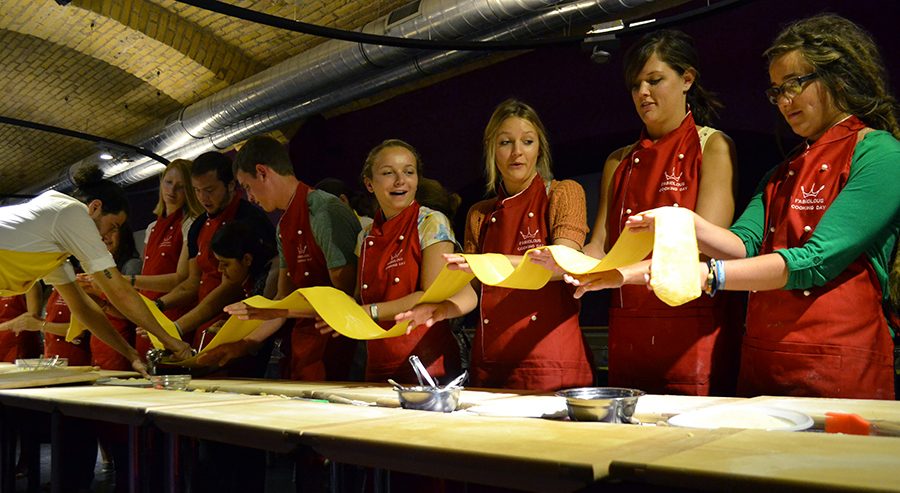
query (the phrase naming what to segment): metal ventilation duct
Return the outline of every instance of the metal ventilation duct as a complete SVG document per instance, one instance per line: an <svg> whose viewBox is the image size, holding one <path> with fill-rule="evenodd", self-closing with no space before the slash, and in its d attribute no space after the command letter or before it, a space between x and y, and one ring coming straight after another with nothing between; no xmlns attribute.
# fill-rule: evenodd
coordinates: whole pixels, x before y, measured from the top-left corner
<svg viewBox="0 0 900 493"><path fill-rule="evenodd" d="M184 157L190 158L208 150L223 149L257 134L267 132L290 122L428 75L434 74L484 55L479 52L450 51L424 54L420 51L331 40L324 43L177 112L127 140L167 158ZM580 0L569 2L558 0L421 0L418 12L387 25L395 11L366 25L362 31L400 37L447 40L464 37L485 40L509 40L540 37L561 28L597 22L619 12L653 2L653 0ZM128 185L156 175L162 166L158 163L142 156L125 162L102 161L95 155L73 165L53 182L34 187L21 193L35 193L48 188L67 190L73 188L69 173L83 164L96 163L116 182Z"/></svg>

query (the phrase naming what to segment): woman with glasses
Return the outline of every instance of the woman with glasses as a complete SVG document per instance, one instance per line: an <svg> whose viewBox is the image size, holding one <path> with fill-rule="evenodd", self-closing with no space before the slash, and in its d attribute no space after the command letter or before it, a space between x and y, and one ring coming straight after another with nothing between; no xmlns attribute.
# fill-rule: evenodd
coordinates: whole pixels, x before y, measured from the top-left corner
<svg viewBox="0 0 900 493"><path fill-rule="evenodd" d="M661 30L644 35L625 55L624 74L636 111L644 126L639 141L614 151L607 159L602 177L599 206L591 239L585 246L584 253L602 259L619 237L630 214L662 206L687 207L714 224L725 227L733 220L735 171L734 144L724 133L707 126L722 105L699 84L698 56L691 38L681 31ZM609 385L638 388L651 393L702 395L733 394L737 368L736 363L740 340L739 318L740 307L734 307L734 298L700 299L678 307L669 307L643 286L629 283L642 282L651 262L647 260L634 266L582 278L583 289L620 288L612 295L609 322Z"/></svg>
<svg viewBox="0 0 900 493"><path fill-rule="evenodd" d="M896 99L888 92L886 74L878 49L869 35L854 23L834 15L821 15L793 23L782 32L767 51L771 87L765 92L795 133L807 140L769 173L739 220L727 230L695 215L696 233L702 251L713 258L699 266L703 287L711 295L723 290L751 290L741 360L738 393L749 396L764 394L826 397L894 399L893 343L883 307L888 297L888 277L900 226L900 146ZM639 229L652 225L651 214L629 219L629 225Z"/></svg>

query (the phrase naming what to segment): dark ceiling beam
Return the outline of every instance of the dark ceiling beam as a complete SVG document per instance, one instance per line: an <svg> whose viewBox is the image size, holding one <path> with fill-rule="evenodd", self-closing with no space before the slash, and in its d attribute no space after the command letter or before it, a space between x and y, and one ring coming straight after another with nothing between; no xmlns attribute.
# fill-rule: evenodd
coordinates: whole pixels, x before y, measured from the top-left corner
<svg viewBox="0 0 900 493"><path fill-rule="evenodd" d="M169 164L169 160L144 148L107 138L64 128L4 116L0 115L0 123L52 133L89 141L99 144L106 145L114 149L129 150L155 160L165 165Z"/></svg>
<svg viewBox="0 0 900 493"><path fill-rule="evenodd" d="M182 3L221 14L273 27L310 35L358 43L405 48L433 50L486 51L513 51L565 46L581 43L585 38L584 34L554 37L534 40L499 41L433 40L395 37L327 27L284 18L233 5L217 0L176 0ZM657 29L682 22L688 19L705 16L749 0L721 0L668 18L658 19L651 23L625 27L615 33L616 36L642 32L646 30Z"/></svg>

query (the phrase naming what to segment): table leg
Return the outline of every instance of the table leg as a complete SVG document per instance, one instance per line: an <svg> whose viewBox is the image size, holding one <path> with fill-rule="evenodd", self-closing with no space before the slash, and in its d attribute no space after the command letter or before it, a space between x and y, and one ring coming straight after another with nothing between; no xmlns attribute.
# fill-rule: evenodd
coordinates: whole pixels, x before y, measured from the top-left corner
<svg viewBox="0 0 900 493"><path fill-rule="evenodd" d="M51 414L50 430L51 438L51 466L50 479L51 493L62 493L62 449L65 445L65 441L63 437L63 418L61 414L58 410L54 410Z"/></svg>
<svg viewBox="0 0 900 493"><path fill-rule="evenodd" d="M7 410L6 406L0 406L0 491L7 492L11 492L15 491L15 445L16 435L10 419L10 414Z"/></svg>
<svg viewBox="0 0 900 493"><path fill-rule="evenodd" d="M179 440L178 436L172 433L163 433L163 438L162 442L163 450L163 471L164 493L174 493L178 491L177 478L177 456L176 451Z"/></svg>
<svg viewBox="0 0 900 493"><path fill-rule="evenodd" d="M390 478L390 471L385 469L374 469L374 482L373 486L375 493L390 493L391 489Z"/></svg>

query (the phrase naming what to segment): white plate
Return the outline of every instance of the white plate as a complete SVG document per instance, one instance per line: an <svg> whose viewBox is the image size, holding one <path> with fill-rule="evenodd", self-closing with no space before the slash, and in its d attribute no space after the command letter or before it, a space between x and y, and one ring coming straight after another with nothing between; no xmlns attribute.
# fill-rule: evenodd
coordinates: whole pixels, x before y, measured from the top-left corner
<svg viewBox="0 0 900 493"><path fill-rule="evenodd" d="M688 412L673 417L668 420L669 425L680 427L709 429L726 428L752 429L786 431L795 431L804 430L814 425L811 417L805 414L790 410L772 407L754 406L725 405Z"/></svg>
<svg viewBox="0 0 900 493"><path fill-rule="evenodd" d="M466 412L482 416L505 417L515 417L557 419L564 418L567 414L565 399L553 396L521 396L508 399L499 399L482 403L465 409Z"/></svg>

